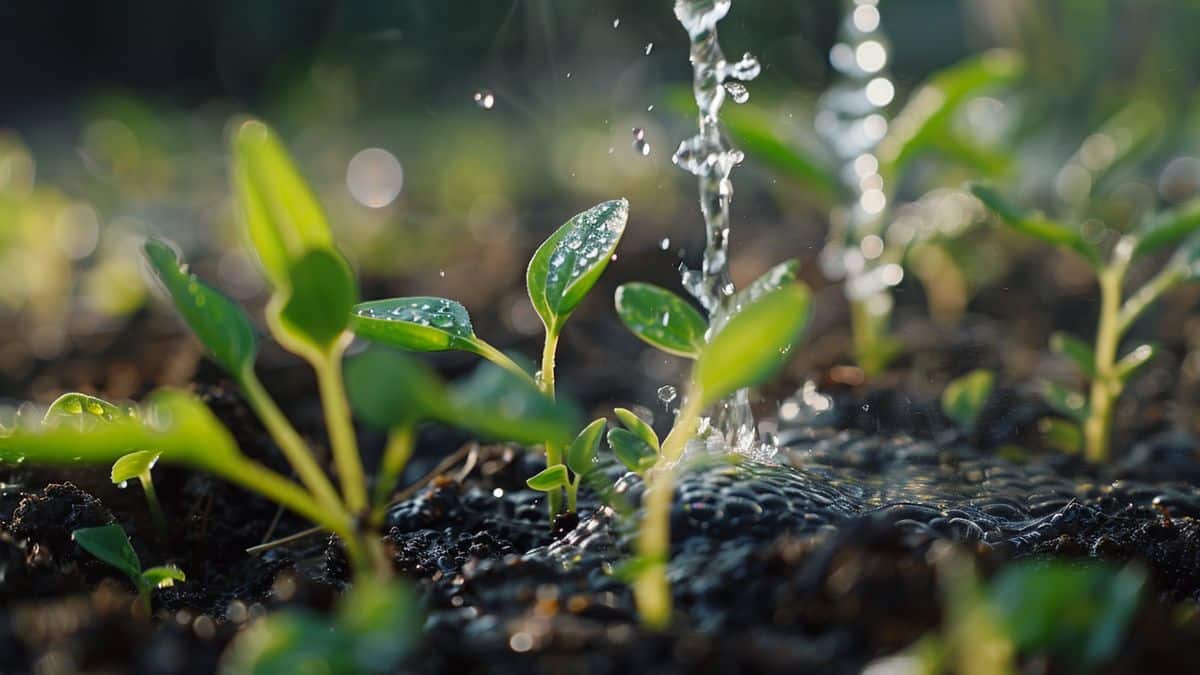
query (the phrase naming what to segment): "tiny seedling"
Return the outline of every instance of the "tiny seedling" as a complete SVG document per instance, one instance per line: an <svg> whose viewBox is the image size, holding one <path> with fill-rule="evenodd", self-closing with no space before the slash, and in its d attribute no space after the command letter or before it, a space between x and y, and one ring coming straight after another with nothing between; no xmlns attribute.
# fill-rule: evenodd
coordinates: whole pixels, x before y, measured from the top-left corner
<svg viewBox="0 0 1200 675"><path fill-rule="evenodd" d="M688 442L699 433L702 413L710 406L740 389L762 383L782 366L809 322L810 295L805 285L794 282L795 268L789 265L774 269L735 298L736 312L706 344L701 339L709 329L697 311L685 300L665 289L645 284L627 284L617 289L615 303L620 318L637 337L667 352L694 358L688 389L671 430L661 443L650 427L627 409L616 412L624 427L609 431L609 447L624 465L643 476L647 487L643 501L644 511L637 538L636 557L628 568L640 616L647 626L662 630L670 621L671 597L666 573L670 540L670 510L674 492L675 474Z"/></svg>
<svg viewBox="0 0 1200 675"><path fill-rule="evenodd" d="M1136 321L1166 293L1177 286L1200 279L1200 215L1200 200L1149 218L1131 233L1121 235L1106 259L1095 241L1087 237L1079 226L1050 219L1039 213L1028 213L1010 203L989 187L974 184L971 191L1007 225L1018 232L1071 251L1080 256L1096 274L1100 292L1100 308L1094 346L1061 332L1052 338L1051 347L1076 363L1090 383L1088 396L1056 383L1045 383L1046 401L1058 412L1081 426L1086 459L1101 463L1109 458L1115 405L1127 382L1155 357L1156 347L1150 344L1139 344L1121 354L1120 342ZM1125 281L1132 264L1138 260L1182 242L1160 271L1139 288L1125 295Z"/></svg>
<svg viewBox="0 0 1200 675"><path fill-rule="evenodd" d="M992 393L995 377L991 370L977 369L950 382L942 393L941 404L943 412L958 428L963 434L968 436L974 433L980 416Z"/></svg>
<svg viewBox="0 0 1200 675"><path fill-rule="evenodd" d="M580 485L593 471L597 460L599 447L607 421L603 418L599 418L587 425L575 438L567 448L566 463L549 466L544 470L527 480L527 485L534 490L550 493L560 490L565 490L567 499L567 509L574 512L577 507L577 498Z"/></svg>
<svg viewBox="0 0 1200 675"><path fill-rule="evenodd" d="M93 556L124 573L131 581L146 609L150 609L151 594L153 590L172 586L176 582L182 582L186 580L184 572L174 565L158 566L143 570L138 556L124 530L119 525L111 524L103 526L78 529L72 532L72 539L80 546Z"/></svg>
<svg viewBox="0 0 1200 675"><path fill-rule="evenodd" d="M533 378L512 359L476 335L466 308L453 300L431 297L408 297L364 302L355 306L352 329L358 336L385 345L418 352L457 350L477 354L516 375L534 381L544 394L553 399L556 394L555 370L557 346L563 328L571 315L605 270L624 232L628 215L628 201L621 199L602 203L574 216L550 236L537 250L528 264L526 282L529 298L545 329L540 372ZM551 519L561 510L564 487L569 493L579 480L557 479L566 474L563 444L543 438L549 474L539 477L537 489L545 491Z"/></svg>

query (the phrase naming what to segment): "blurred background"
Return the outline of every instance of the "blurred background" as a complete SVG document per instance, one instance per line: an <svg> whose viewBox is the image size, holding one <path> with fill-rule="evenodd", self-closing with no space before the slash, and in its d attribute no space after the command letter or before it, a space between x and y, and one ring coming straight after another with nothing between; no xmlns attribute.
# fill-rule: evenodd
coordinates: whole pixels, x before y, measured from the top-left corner
<svg viewBox="0 0 1200 675"><path fill-rule="evenodd" d="M159 384L185 382L204 366L142 274L138 245L147 234L163 235L181 245L198 273L250 307L264 302L264 285L239 236L227 187L224 134L233 115L252 113L277 127L325 204L338 240L361 274L364 298L427 293L457 298L472 310L480 334L503 347L534 355L541 328L523 293L524 266L535 245L571 215L601 200L625 195L631 202L630 228L605 281L566 331L562 369L586 384L585 398L624 397L653 402L653 389L679 375L677 362L644 353L611 315L611 287L635 277L678 288L678 265L698 260L704 238L694 178L671 164L672 151L696 128L687 40L667 0L389 0L322 2L116 0L102 3L7 0L0 10L0 398L47 400L66 387L132 398ZM935 326L956 326L973 313L1004 324L1016 350L1041 353L1051 327L1087 331L1093 316L1087 270L980 225L978 210L953 202L963 181L984 175L1051 213L1120 230L1156 209L1186 200L1200 187L1200 120L1194 94L1200 71L1200 3L1189 0L881 0L878 6L893 94L882 104L890 119L903 114L924 81L992 49L1007 48L1025 65L1014 82L969 92L909 163L895 190L895 211L931 236L900 243L907 274L896 292L900 336L907 316L933 317ZM739 285L789 256L802 259L804 279L821 290L808 363L844 360L844 294L815 263L842 195L836 158L816 131L820 97L839 77L830 65L847 5L837 0L779 2L736 0L719 33L728 56L751 52L764 64L745 104L726 103L734 143L749 151L734 175L732 270ZM1172 336L1185 342L1191 329L1176 313ZM453 372L468 363L449 356L442 365ZM267 353L265 369L282 357Z"/></svg>

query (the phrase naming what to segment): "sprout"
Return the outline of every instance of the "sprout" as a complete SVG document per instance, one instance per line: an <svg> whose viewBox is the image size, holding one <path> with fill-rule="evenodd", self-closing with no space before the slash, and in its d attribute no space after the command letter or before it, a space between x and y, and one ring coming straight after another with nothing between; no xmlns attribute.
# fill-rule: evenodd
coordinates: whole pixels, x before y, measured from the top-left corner
<svg viewBox="0 0 1200 675"><path fill-rule="evenodd" d="M153 567L143 570L138 556L121 526L114 524L102 526L78 529L72 532L72 539L83 548L98 559L123 572L133 584L145 608L150 609L151 595L153 590L172 586L176 582L186 581L185 574L177 566L171 565Z"/></svg>
<svg viewBox="0 0 1200 675"><path fill-rule="evenodd" d="M941 399L941 406L945 415L956 424L960 431L966 436L974 433L979 418L992 392L995 378L993 372L983 369L977 369L949 383L943 393Z"/></svg>

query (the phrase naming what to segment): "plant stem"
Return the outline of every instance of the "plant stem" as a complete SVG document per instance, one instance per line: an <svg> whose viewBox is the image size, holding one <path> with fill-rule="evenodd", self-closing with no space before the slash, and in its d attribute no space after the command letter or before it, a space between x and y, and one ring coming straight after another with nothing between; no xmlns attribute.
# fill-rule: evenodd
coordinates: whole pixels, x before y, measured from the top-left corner
<svg viewBox="0 0 1200 675"><path fill-rule="evenodd" d="M1103 462L1108 459L1115 402L1121 391L1121 384L1115 368L1118 344L1121 336L1120 315L1121 288L1125 270L1124 264L1103 269L1099 275L1101 305L1097 331L1095 357L1095 375L1091 384L1088 416L1084 422L1085 454L1087 460L1093 462Z"/></svg>
<svg viewBox="0 0 1200 675"><path fill-rule="evenodd" d="M473 351L496 365L512 373L537 386L537 382L520 366L508 356L490 344L477 338L471 345Z"/></svg>
<svg viewBox="0 0 1200 675"><path fill-rule="evenodd" d="M667 574L670 549L670 511L674 493L674 481L679 459L682 455L687 442L695 435L699 423L701 392L693 387L662 447L662 453L657 463L646 475L645 508L636 543L638 557L644 565L637 575L633 587L636 604L643 623L652 630L662 630L669 624L672 602Z"/></svg>
<svg viewBox="0 0 1200 675"><path fill-rule="evenodd" d="M365 483L365 475L359 454L349 406L344 387L341 362L342 346L335 346L321 359L314 359L312 363L317 376L320 395L333 456L338 472L343 498L347 507L352 514L363 515L368 506Z"/></svg>
<svg viewBox="0 0 1200 675"><path fill-rule="evenodd" d="M161 537L165 538L167 534L167 525L161 505L157 497L156 491L150 471L144 471L139 477L155 527Z"/></svg>
<svg viewBox="0 0 1200 675"><path fill-rule="evenodd" d="M558 340L558 331L547 327L542 356L540 377L538 383L543 393L552 399L556 398L555 383L555 363ZM551 522L562 509L562 490L555 489L547 493L547 503ZM562 463L562 449L555 443L547 441L545 447L547 467L552 467Z"/></svg>
<svg viewBox="0 0 1200 675"><path fill-rule="evenodd" d="M889 313L879 314L870 307L872 297L849 300L854 357L866 375L871 377L882 373L894 356L895 348L890 337L886 335Z"/></svg>
<svg viewBox="0 0 1200 675"><path fill-rule="evenodd" d="M391 430L376 477L372 502L372 524L377 527L382 523L391 492L412 454L416 433L415 425L407 424Z"/></svg>
<svg viewBox="0 0 1200 675"><path fill-rule="evenodd" d="M580 475L576 475L574 479L568 483L566 488L567 504L568 511L575 511L577 507L577 498L579 486L582 477Z"/></svg>
<svg viewBox="0 0 1200 675"><path fill-rule="evenodd" d="M239 383L248 402L309 492L327 509L342 510L342 504L332 484L317 462L311 451L265 389L251 368L241 376Z"/></svg>

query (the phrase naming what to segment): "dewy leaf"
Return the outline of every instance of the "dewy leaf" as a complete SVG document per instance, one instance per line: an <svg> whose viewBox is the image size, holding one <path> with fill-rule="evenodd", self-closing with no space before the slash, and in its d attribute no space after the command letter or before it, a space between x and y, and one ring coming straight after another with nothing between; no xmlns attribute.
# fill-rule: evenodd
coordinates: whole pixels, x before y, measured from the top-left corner
<svg viewBox="0 0 1200 675"><path fill-rule="evenodd" d="M628 201L620 199L602 203L573 217L548 238L536 251L529 264L526 276L527 288L532 304L550 333L556 334L569 316L604 271L624 231L628 215Z"/></svg>
<svg viewBox="0 0 1200 675"><path fill-rule="evenodd" d="M637 473L641 473L654 466L658 458L658 453L639 435L624 428L615 428L608 431L607 438L610 447L617 459L631 471Z"/></svg>
<svg viewBox="0 0 1200 675"><path fill-rule="evenodd" d="M339 338L349 325L351 312L358 299L358 290L354 276L344 258L333 249L315 249L309 251L288 268L293 283L279 317L281 326L292 337L301 339L320 349L326 349Z"/></svg>
<svg viewBox="0 0 1200 675"><path fill-rule="evenodd" d="M375 348L346 361L345 372L348 397L356 416L374 428L385 431L424 420L438 419L451 405L445 385L434 371L416 358L382 348Z"/></svg>
<svg viewBox="0 0 1200 675"><path fill-rule="evenodd" d="M1099 256L1095 248L1086 240L1078 229L1047 219L1039 214L1028 215L1003 197L992 188L979 184L970 184L969 189L986 207L996 213L1004 223L1019 232L1051 244L1064 246L1078 252L1096 268L1100 265Z"/></svg>
<svg viewBox="0 0 1200 675"><path fill-rule="evenodd" d="M1115 367L1116 375L1122 382L1126 382L1152 360L1159 350L1153 344L1141 344L1119 360Z"/></svg>
<svg viewBox="0 0 1200 675"><path fill-rule="evenodd" d="M980 414L990 395L994 384L994 375L990 370L978 369L950 382L942 394L941 403L943 411L965 434L973 430Z"/></svg>
<svg viewBox="0 0 1200 675"><path fill-rule="evenodd" d="M1088 416L1088 408L1086 399L1081 393L1071 390L1056 383L1044 380L1041 384L1043 396L1049 406L1061 415L1078 423L1083 424Z"/></svg>
<svg viewBox="0 0 1200 675"><path fill-rule="evenodd" d="M790 260L773 267L753 281L750 285L736 294L734 302L735 307L743 307L753 303L766 294L796 280L799 269L799 262L795 260Z"/></svg>
<svg viewBox="0 0 1200 675"><path fill-rule="evenodd" d="M141 577L146 584L150 587L159 589L173 586L177 582L182 582L186 581L186 576L182 570L173 565L167 565L165 566L157 566L147 569L141 573Z"/></svg>
<svg viewBox="0 0 1200 675"><path fill-rule="evenodd" d="M615 304L618 315L625 326L639 338L665 352L689 358L696 358L704 346L707 323L703 316L685 299L663 288L648 283L634 282L620 286L615 293Z"/></svg>
<svg viewBox="0 0 1200 675"><path fill-rule="evenodd" d="M476 338L467 309L456 301L432 297L405 297L359 303L354 307L352 323L354 332L361 337L383 344L414 351L441 351L455 349L470 349Z"/></svg>
<svg viewBox="0 0 1200 675"><path fill-rule="evenodd" d="M531 489L543 492L550 492L568 485L569 481L567 467L562 464L558 464L545 469L527 480L527 484Z"/></svg>
<svg viewBox="0 0 1200 675"><path fill-rule="evenodd" d="M439 421L469 430L494 440L511 441L530 445L548 442L565 445L574 438L574 430L578 428L578 412L565 402L552 400L542 392L530 381L490 363L483 363L470 377L454 386L450 394L452 408L445 411Z"/></svg>
<svg viewBox="0 0 1200 675"><path fill-rule="evenodd" d="M588 474L593 469L596 462L599 447L607 422L606 418L600 418L593 421L578 434L566 452L567 464L571 471L580 476Z"/></svg>
<svg viewBox="0 0 1200 675"><path fill-rule="evenodd" d="M236 379L252 366L257 350L257 340L252 324L242 309L225 296L202 282L181 264L174 250L162 241L151 239L144 244L144 254L151 268L171 297L174 305L188 326L218 364Z"/></svg>
<svg viewBox="0 0 1200 675"><path fill-rule="evenodd" d="M137 586L141 587L141 563L126 534L120 525L112 524L103 526L78 529L72 532L71 538L93 556L126 574Z"/></svg>
<svg viewBox="0 0 1200 675"><path fill-rule="evenodd" d="M111 481L115 484L120 484L130 480L137 479L151 471L162 453L156 451L142 450L130 453L121 457L113 464L110 475Z"/></svg>
<svg viewBox="0 0 1200 675"><path fill-rule="evenodd" d="M277 136L268 126L257 120L247 120L236 130L233 140L233 181L241 214L251 242L268 277L276 289L287 289L291 284L291 266L312 249L333 249L333 238L321 206Z"/></svg>
<svg viewBox="0 0 1200 675"><path fill-rule="evenodd" d="M616 408L614 412L619 420L625 428L641 437L643 441L652 447L657 452L660 448L660 443L658 438L652 427L629 409L621 408Z"/></svg>
<svg viewBox="0 0 1200 675"><path fill-rule="evenodd" d="M1200 199L1195 199L1180 207L1154 216L1146 221L1136 232L1137 242L1133 252L1135 258L1174 244L1196 231L1200 228Z"/></svg>
<svg viewBox="0 0 1200 675"><path fill-rule="evenodd" d="M744 308L727 323L700 355L693 370L693 382L700 389L703 408L739 389L757 384L771 376L784 362L806 327L810 316L810 295L807 287L797 282L771 292Z"/></svg>
<svg viewBox="0 0 1200 675"><path fill-rule="evenodd" d="M128 417L127 413L117 406L99 398L80 393L67 393L60 396L50 405L42 419L43 425L56 426L63 424L71 424L81 429L88 429L97 424L110 423Z"/></svg>
<svg viewBox="0 0 1200 675"><path fill-rule="evenodd" d="M1087 343L1075 337L1063 332L1056 332L1051 336L1050 345L1052 350L1066 355L1082 368L1087 377L1095 377L1095 359L1093 350Z"/></svg>

